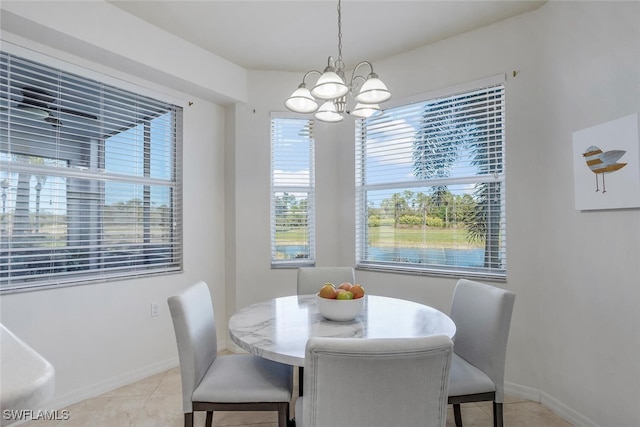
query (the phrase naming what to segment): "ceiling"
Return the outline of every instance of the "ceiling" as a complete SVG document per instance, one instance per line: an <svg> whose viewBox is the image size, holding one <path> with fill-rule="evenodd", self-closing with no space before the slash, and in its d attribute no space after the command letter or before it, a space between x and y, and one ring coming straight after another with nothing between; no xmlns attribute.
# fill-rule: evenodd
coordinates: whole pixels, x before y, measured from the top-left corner
<svg viewBox="0 0 640 427"><path fill-rule="evenodd" d="M337 0L307 0L271 1L267 0L201 1L125 1L117 0L110 3L156 26L247 69L306 72L311 69L322 70L329 56L338 57ZM501 0L496 1L462 0L435 1L427 0L397 1L344 0L342 4L342 43L343 59L347 69L362 60L375 61L459 34L473 30L540 7L547 1Z"/></svg>

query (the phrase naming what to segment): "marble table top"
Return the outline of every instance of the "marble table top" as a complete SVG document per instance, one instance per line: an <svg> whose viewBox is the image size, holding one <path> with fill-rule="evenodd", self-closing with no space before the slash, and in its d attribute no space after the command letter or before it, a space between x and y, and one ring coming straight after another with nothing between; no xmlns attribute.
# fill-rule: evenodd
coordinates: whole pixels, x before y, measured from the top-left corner
<svg viewBox="0 0 640 427"><path fill-rule="evenodd" d="M40 405L46 402L54 394L54 377L55 372L53 366L38 353L7 329L4 325L0 324L0 336L2 344L0 354L0 370L2 374L0 389L0 407L4 410L38 410ZM2 426L15 422L9 419L3 414L0 422Z"/></svg>
<svg viewBox="0 0 640 427"><path fill-rule="evenodd" d="M229 323L230 338L240 347L251 353L271 360L296 366L304 366L306 342L311 336L373 338L398 338L417 337L443 334L453 338L456 331L455 323L445 314L431 307L407 300L371 295L367 295L363 312L352 321L344 322L331 321L322 317L316 306L315 295L294 295L257 303L241 309L230 318Z"/></svg>

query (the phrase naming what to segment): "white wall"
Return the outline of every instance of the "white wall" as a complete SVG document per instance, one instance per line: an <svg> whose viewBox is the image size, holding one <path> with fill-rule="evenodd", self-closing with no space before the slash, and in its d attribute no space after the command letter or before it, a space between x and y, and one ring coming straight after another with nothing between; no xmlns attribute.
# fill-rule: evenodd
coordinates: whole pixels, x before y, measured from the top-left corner
<svg viewBox="0 0 640 427"><path fill-rule="evenodd" d="M56 394L47 409L56 408L117 387L177 365L177 351L173 329L166 299L176 291L199 280L207 281L212 292L218 322L224 325L226 321L224 191L224 164L225 108L211 102L126 73L122 68L114 69L36 42L37 34L30 40L24 37L29 34L28 28L23 28L21 35L9 34L3 26L2 49L10 49L15 53L64 59L75 70L79 64L87 73L100 72L109 76L110 83L122 85L129 89L135 87L144 93L171 100L184 106L184 273L136 280L131 280L5 295L0 298L0 322L34 348L53 364L56 370ZM75 8L76 4L72 2L61 6L48 18L55 24L58 14L83 20ZM150 317L151 301L159 302L160 313L159 317ZM111 32L94 32L94 37L108 39ZM73 25L67 30L75 36ZM206 58L188 58L194 61ZM38 33L42 29L34 26Z"/></svg>
<svg viewBox="0 0 640 427"><path fill-rule="evenodd" d="M284 111L283 101L289 85L294 89L300 82L295 83L301 76L286 73L249 71L249 102L235 106L235 182L229 182L235 194L235 245L232 256L237 261L235 287L228 290L235 293L235 304L229 307L229 313L240 307L275 296L295 294L296 288L296 270L288 269L270 270L270 195L270 111ZM353 172L353 165L340 159L339 144L334 138L339 128L319 122L316 128L316 180L322 184L317 187L317 210L318 234L317 251L318 265L353 264L353 260L342 261L335 250L339 237L335 192L339 185L353 186L353 177L346 183L339 182L339 174L347 170ZM234 227L227 226L230 233ZM349 247L353 247L353 242L349 242Z"/></svg>
<svg viewBox="0 0 640 427"><path fill-rule="evenodd" d="M556 224L541 230L537 244L540 255L540 277L531 284L532 311L538 308L537 322L529 321L529 331L536 334L537 351L522 355L521 364L536 363L542 368L538 375L539 387L550 404L556 399L601 426L623 426L640 425L639 399L640 389L640 313L637 309L640 294L640 210L579 212L574 209L572 169L569 165L572 154L572 132L640 111L640 3L602 2L573 4L561 2L549 5L549 13L543 13L544 21L539 21L540 61L537 70L539 77L537 85L540 112L538 142L542 144L546 174L538 174L542 188L538 224Z"/></svg>
<svg viewBox="0 0 640 427"><path fill-rule="evenodd" d="M574 210L573 185L572 132L640 111L640 2L550 2L536 11L376 63L374 68L398 99L499 74L506 74L507 150L508 277L506 283L495 283L517 293L507 360L508 392L543 402L577 425L610 426L640 425L637 403L640 392L640 311L635 308L640 300L640 210L583 212ZM269 269L269 111L284 111L283 100L298 85L301 74L249 72L248 104L236 106L236 139L235 226L236 279L230 290L237 296L228 308L229 312L264 298L295 293L295 271ZM318 124L317 135L318 265L354 265L353 126L349 119L342 125ZM424 302L447 311L455 281L450 279L356 271L357 278L372 293L398 296ZM367 58L344 58L354 62Z"/></svg>

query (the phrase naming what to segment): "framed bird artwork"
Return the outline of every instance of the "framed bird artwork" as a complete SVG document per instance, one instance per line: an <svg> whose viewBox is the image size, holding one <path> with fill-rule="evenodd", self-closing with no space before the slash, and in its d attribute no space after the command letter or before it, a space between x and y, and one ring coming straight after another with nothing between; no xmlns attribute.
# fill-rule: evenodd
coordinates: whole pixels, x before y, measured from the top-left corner
<svg viewBox="0 0 640 427"><path fill-rule="evenodd" d="M573 132L573 156L575 187L575 206L577 210L594 210L636 208L640 207L640 115L637 113L575 132Z"/></svg>

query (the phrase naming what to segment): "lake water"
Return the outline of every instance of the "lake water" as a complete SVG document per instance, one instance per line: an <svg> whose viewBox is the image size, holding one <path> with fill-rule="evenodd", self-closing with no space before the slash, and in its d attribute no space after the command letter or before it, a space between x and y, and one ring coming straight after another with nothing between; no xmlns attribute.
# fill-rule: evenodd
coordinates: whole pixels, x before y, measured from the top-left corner
<svg viewBox="0 0 640 427"><path fill-rule="evenodd" d="M416 264L423 264L453 266L470 267L482 267L484 263L484 249L467 249L423 248L378 248L374 247L369 249L369 255L367 261L396 262ZM277 246L276 250L286 255L287 259L301 258L301 255L309 252L307 246Z"/></svg>

